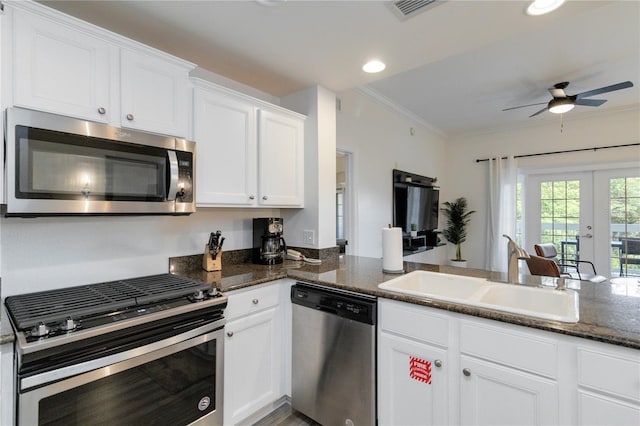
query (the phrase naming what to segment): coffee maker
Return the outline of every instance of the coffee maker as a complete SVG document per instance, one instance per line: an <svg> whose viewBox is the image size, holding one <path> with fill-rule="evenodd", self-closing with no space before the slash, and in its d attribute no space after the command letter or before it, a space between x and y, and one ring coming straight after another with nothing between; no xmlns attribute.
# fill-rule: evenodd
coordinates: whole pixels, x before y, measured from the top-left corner
<svg viewBox="0 0 640 426"><path fill-rule="evenodd" d="M283 237L283 218L253 218L253 262L266 265L282 263L286 255L287 248L286 243Z"/></svg>

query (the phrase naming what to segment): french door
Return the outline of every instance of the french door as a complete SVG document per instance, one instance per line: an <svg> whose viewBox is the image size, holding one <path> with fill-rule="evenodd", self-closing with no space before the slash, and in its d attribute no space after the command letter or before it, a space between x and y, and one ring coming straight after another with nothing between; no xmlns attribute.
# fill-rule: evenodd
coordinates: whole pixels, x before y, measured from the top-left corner
<svg viewBox="0 0 640 426"><path fill-rule="evenodd" d="M556 246L561 263L569 263L573 260L587 260L593 262L599 275L609 277L625 275L640 275L640 262L631 249L635 238L640 237L640 172L636 169L613 169L582 172L572 172L553 174L528 175L525 180L524 215L525 226L524 241L525 249L533 253L533 245L537 243L552 243ZM588 267L584 272L591 272Z"/></svg>
<svg viewBox="0 0 640 426"><path fill-rule="evenodd" d="M594 246L595 234L593 212L593 174L589 172L570 173L537 175L528 176L525 185L525 249L531 253L535 253L533 246L538 243L552 243L557 247L560 263L568 263L575 259L594 261Z"/></svg>
<svg viewBox="0 0 640 426"><path fill-rule="evenodd" d="M594 172L595 214L595 227L604 229L607 234L602 236L603 241L595 246L595 257L599 259L608 260L609 276L640 276L640 170L636 169L606 170Z"/></svg>

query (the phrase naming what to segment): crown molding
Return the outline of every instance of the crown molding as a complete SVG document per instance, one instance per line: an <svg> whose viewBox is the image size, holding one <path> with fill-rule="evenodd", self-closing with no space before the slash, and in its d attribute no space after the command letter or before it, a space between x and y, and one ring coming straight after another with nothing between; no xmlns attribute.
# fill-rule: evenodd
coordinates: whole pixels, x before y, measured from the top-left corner
<svg viewBox="0 0 640 426"><path fill-rule="evenodd" d="M416 115L412 112L398 105L377 91L367 86L358 86L353 89L369 97L395 112L417 123L433 133L443 138L447 139L448 135L440 129Z"/></svg>

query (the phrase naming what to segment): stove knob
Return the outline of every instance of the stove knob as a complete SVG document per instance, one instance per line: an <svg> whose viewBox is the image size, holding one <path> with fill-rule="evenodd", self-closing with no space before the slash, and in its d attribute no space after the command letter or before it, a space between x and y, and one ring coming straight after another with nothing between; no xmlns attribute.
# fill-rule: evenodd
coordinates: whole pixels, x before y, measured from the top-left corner
<svg viewBox="0 0 640 426"><path fill-rule="evenodd" d="M45 322L40 322L38 325L31 330L31 335L35 337L42 337L48 335L50 331L49 327L48 327L43 323Z"/></svg>
<svg viewBox="0 0 640 426"><path fill-rule="evenodd" d="M60 324L59 328L62 330L67 331L71 331L75 329L77 327L77 323L70 317L68 317L65 321Z"/></svg>
<svg viewBox="0 0 640 426"><path fill-rule="evenodd" d="M197 292L192 295L193 299L199 301L199 300L203 300L205 296L202 290L198 290Z"/></svg>
<svg viewBox="0 0 640 426"><path fill-rule="evenodd" d="M219 293L218 294L218 289L214 287L211 287L208 291L207 293L209 297L217 297Z"/></svg>

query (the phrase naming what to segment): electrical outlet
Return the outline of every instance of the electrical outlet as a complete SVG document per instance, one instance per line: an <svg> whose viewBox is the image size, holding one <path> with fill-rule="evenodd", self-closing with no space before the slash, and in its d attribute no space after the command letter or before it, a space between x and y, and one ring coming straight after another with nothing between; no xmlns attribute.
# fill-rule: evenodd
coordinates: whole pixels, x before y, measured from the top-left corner
<svg viewBox="0 0 640 426"><path fill-rule="evenodd" d="M315 234L313 230L303 230L303 243L306 244L313 245L315 241Z"/></svg>

